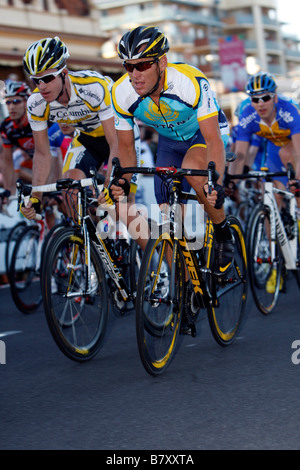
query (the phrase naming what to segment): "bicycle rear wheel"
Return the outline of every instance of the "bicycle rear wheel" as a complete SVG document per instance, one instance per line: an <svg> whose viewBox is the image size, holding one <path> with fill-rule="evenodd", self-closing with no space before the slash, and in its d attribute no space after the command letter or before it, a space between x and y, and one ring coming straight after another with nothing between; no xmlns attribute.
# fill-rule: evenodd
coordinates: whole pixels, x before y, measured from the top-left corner
<svg viewBox="0 0 300 470"><path fill-rule="evenodd" d="M40 242L39 244L40 232L36 226L28 226L22 230L15 244L10 264L9 278L11 293L16 306L21 312L26 314L34 311L38 308L42 301L40 285Z"/></svg>
<svg viewBox="0 0 300 470"><path fill-rule="evenodd" d="M90 246L91 250L90 291L87 291L88 280L86 271L84 246L82 236L73 228L61 229L49 243L47 249L47 258L44 263L44 268L41 283L42 287L44 308L47 321L50 331L57 345L66 356L74 361L83 362L91 359L99 352L105 336L108 314L108 295L105 275L102 263L93 245Z"/></svg>
<svg viewBox="0 0 300 470"><path fill-rule="evenodd" d="M282 262L280 254L280 250L277 241L275 247L275 258L277 261L276 265L272 263L271 258L270 225L270 218L268 209L264 205L259 205L252 214L249 224L250 229L248 243L248 255L250 283L253 296L256 305L260 312L266 315L273 311L277 303L281 285L282 285Z"/></svg>
<svg viewBox="0 0 300 470"><path fill-rule="evenodd" d="M217 278L210 276L210 283L212 291L214 292L217 300L217 306L209 306L207 309L209 322L212 334L216 341L222 346L226 346L232 343L236 338L243 324L245 313L247 294L247 260L245 244L243 232L241 225L237 218L233 216L228 216L227 219L230 225L230 229L234 239L235 244L234 259L231 267L225 277Z"/></svg>
<svg viewBox="0 0 300 470"><path fill-rule="evenodd" d="M178 246L178 242L174 242L168 231L162 229L161 233L156 237L149 240L144 253L138 282L136 304L136 330L139 353L143 366L148 373L155 376L161 374L166 370L174 356L180 328L184 297L184 263L181 251Z"/></svg>

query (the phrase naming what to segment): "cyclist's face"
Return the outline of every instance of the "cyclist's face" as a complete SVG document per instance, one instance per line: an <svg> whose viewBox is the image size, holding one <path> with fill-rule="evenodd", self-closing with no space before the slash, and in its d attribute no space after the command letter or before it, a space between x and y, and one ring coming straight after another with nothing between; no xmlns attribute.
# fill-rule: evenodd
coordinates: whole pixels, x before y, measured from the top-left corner
<svg viewBox="0 0 300 470"><path fill-rule="evenodd" d="M57 76L52 75L52 80L46 83L42 82L43 76L51 76L51 72L57 72L57 69L49 69L38 74L33 77L37 79L41 79L41 81L35 84L38 88L41 95L47 102L51 102L55 100L59 94L62 88L62 79L61 74L65 74L67 73L66 69L62 70Z"/></svg>
<svg viewBox="0 0 300 470"><path fill-rule="evenodd" d="M142 96L147 94L156 84L158 79L159 73L164 71L165 67L164 63L165 56L158 61L159 62L154 62L149 69L142 71L138 71L135 67L132 72L127 71L132 85L134 89L138 94ZM143 62L153 62L152 58L129 60L125 62L134 65Z"/></svg>
<svg viewBox="0 0 300 470"><path fill-rule="evenodd" d="M12 97L8 97L6 100L6 104L10 118L15 121L19 120L25 115L26 111L26 101L23 97L19 96L16 96Z"/></svg>
<svg viewBox="0 0 300 470"><path fill-rule="evenodd" d="M271 119L275 113L276 111L275 107L275 103L277 103L277 95L273 95L269 93L265 93L261 95L256 96L258 97L256 98L261 98L267 96L271 98L267 101L263 101L263 99L260 99L258 103L256 103L252 101L252 105L255 109L259 116L263 119Z"/></svg>

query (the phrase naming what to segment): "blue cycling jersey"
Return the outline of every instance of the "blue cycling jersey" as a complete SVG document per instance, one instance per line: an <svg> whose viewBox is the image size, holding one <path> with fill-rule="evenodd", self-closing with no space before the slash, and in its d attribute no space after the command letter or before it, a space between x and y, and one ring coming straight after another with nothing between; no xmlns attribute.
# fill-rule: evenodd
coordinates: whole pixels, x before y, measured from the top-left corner
<svg viewBox="0 0 300 470"><path fill-rule="evenodd" d="M267 125L259 116L254 107L249 103L245 106L241 113L238 128L238 133L237 140L250 142L251 136L253 134L265 138L276 146L281 147L290 142L292 135L300 133L300 112L296 105L284 98L278 97L278 101L275 105L276 109L276 115L271 125Z"/></svg>

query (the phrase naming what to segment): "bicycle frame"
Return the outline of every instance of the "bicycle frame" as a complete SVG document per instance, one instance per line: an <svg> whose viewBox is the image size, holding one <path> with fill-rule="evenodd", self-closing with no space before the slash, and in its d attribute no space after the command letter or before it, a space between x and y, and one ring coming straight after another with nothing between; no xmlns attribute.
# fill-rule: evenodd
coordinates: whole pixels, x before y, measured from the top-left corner
<svg viewBox="0 0 300 470"><path fill-rule="evenodd" d="M218 302L215 295L211 291L210 285L208 281L204 281L202 274L211 274L211 256L213 241L213 225L210 219L207 220L203 246L207 251L206 262L205 266L200 266L196 256L196 252L190 249L186 238L184 234L183 221L181 218L181 227L180 238L177 234L177 230L179 224L177 215L180 204L180 200L184 199L191 200L195 200L197 199L195 195L183 192L180 187L181 183L180 179L171 181L173 202L169 207L169 214L168 218L170 222L170 231L174 237L175 244L174 257L173 262L175 262L177 254L177 244L179 243L184 258L184 262L189 274L190 279L200 308L205 308L209 305L216 307ZM213 305L213 299L215 299L215 305ZM166 222L162 222L161 226Z"/></svg>
<svg viewBox="0 0 300 470"><path fill-rule="evenodd" d="M264 182L264 197L263 201L264 205L268 207L270 211L270 225L271 247L271 252L272 262L276 263L275 247L276 239L276 234L285 261L286 269L293 270L297 269L297 238L295 235L292 240L288 239L280 214L279 209L274 194L278 194L283 196L289 200L290 213L295 221L296 205L295 197L291 192L275 188L272 182Z"/></svg>
<svg viewBox="0 0 300 470"><path fill-rule="evenodd" d="M87 228L83 230L90 237L96 248L98 252L103 263L105 269L117 287L124 301L126 301L132 297L130 290L123 276L121 271L112 257L108 250L104 241L94 225L90 217L86 216L84 219L84 226Z"/></svg>

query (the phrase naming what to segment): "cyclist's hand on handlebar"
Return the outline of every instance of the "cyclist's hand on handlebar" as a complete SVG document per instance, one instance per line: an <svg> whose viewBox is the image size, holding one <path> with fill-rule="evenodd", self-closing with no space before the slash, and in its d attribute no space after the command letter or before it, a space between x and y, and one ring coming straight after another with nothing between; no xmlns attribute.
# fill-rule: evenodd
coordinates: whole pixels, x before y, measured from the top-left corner
<svg viewBox="0 0 300 470"><path fill-rule="evenodd" d="M109 206L113 206L114 202L114 200L110 190L108 188L104 188L100 194L98 200L98 202L99 204L103 204Z"/></svg>
<svg viewBox="0 0 300 470"><path fill-rule="evenodd" d="M115 202L119 202L123 200L126 195L127 197L130 191L130 185L126 179L125 178L121 178L119 179L115 178L110 184L109 188L104 188L99 198L99 202L102 204L106 204L111 205Z"/></svg>
<svg viewBox="0 0 300 470"><path fill-rule="evenodd" d="M300 180L296 180L290 180L289 183L289 188L291 192L296 196L294 197L300 197Z"/></svg>
<svg viewBox="0 0 300 470"><path fill-rule="evenodd" d="M20 205L20 211L26 218L30 220L34 220L36 218L36 214L40 214L42 209L41 202L38 198L31 196L28 202L24 204L24 200Z"/></svg>
<svg viewBox="0 0 300 470"><path fill-rule="evenodd" d="M210 203L214 208L217 200L217 191L213 190L212 191L209 195L209 192L208 185L206 184L203 189L206 197L209 203Z"/></svg>
<svg viewBox="0 0 300 470"><path fill-rule="evenodd" d="M204 193L208 201L211 205L217 209L220 209L223 205L225 197L225 191L224 187L218 184L215 184L213 189L211 193L209 193L209 191L208 184L205 184L203 188Z"/></svg>

